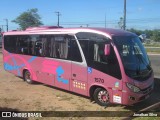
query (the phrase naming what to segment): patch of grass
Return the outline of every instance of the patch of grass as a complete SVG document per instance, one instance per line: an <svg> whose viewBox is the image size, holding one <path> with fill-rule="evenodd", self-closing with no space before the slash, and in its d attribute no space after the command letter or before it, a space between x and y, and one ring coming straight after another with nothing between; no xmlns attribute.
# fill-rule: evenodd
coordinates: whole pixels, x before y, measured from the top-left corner
<svg viewBox="0 0 160 120"><path fill-rule="evenodd" d="M156 49L150 48L146 48L147 53L153 53L160 54L160 48Z"/></svg>
<svg viewBox="0 0 160 120"><path fill-rule="evenodd" d="M63 98L59 99L59 101L65 100L68 101L69 101L74 98L70 97L61 97Z"/></svg>
<svg viewBox="0 0 160 120"><path fill-rule="evenodd" d="M160 43L147 43L149 44L145 43L147 44L142 44L146 47L160 47Z"/></svg>
<svg viewBox="0 0 160 120"><path fill-rule="evenodd" d="M143 44L148 54L149 53L153 53L160 54L160 48L146 48L149 47L160 47L160 43L147 43L149 44L145 43Z"/></svg>
<svg viewBox="0 0 160 120"><path fill-rule="evenodd" d="M59 100L60 101L64 100L69 101L74 98L70 97L66 96L68 95L56 95L56 96Z"/></svg>

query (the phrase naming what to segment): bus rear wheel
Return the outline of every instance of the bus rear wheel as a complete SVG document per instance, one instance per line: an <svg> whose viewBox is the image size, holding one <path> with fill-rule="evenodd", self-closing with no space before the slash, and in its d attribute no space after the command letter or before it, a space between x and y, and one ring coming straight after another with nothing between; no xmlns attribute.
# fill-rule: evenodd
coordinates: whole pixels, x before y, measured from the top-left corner
<svg viewBox="0 0 160 120"><path fill-rule="evenodd" d="M27 69L24 73L24 81L25 81L30 84L33 84L34 82L35 81L31 80L31 75L29 71Z"/></svg>
<svg viewBox="0 0 160 120"><path fill-rule="evenodd" d="M94 92L93 97L96 103L102 106L107 106L109 103L109 95L108 91L102 88L96 88Z"/></svg>

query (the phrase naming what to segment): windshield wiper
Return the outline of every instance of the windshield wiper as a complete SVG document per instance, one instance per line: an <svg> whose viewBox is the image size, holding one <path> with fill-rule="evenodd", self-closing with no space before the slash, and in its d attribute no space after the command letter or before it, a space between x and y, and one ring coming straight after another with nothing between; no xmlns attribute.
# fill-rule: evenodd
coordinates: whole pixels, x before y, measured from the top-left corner
<svg viewBox="0 0 160 120"><path fill-rule="evenodd" d="M152 69L149 65L150 64L146 64L148 63L146 62L144 57L142 56L144 55L139 56L140 54L140 53L137 49L133 48L137 51L134 51L138 53L138 55L135 55L136 57L139 61L139 63L142 62L150 72L151 68ZM138 71L140 75L140 66L139 64Z"/></svg>
<svg viewBox="0 0 160 120"><path fill-rule="evenodd" d="M135 57L136 56L138 62L137 61L137 66L138 66L136 70L137 77L139 74L140 76L140 69L141 71L140 63L141 61L139 57L137 57L135 53ZM132 46L132 48L136 54L136 51L138 52L140 51L138 51Z"/></svg>

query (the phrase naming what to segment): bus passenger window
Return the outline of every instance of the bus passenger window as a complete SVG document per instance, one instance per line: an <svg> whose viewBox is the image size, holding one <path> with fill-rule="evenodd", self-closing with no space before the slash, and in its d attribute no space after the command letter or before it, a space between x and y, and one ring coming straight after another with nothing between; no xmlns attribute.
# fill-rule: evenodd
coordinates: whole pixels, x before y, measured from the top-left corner
<svg viewBox="0 0 160 120"><path fill-rule="evenodd" d="M68 52L72 51L70 49L70 37L67 36L69 35L49 35L45 37L47 38L43 40L42 45L42 54L47 57L56 58L61 59L70 60L70 53Z"/></svg>
<svg viewBox="0 0 160 120"><path fill-rule="evenodd" d="M45 57L51 57L51 36L46 36L45 49Z"/></svg>
<svg viewBox="0 0 160 120"><path fill-rule="evenodd" d="M16 53L16 43L17 37L15 36L10 35L12 36L4 36L4 49L11 53Z"/></svg>
<svg viewBox="0 0 160 120"><path fill-rule="evenodd" d="M52 49L53 56L60 59L67 59L68 55L68 47L69 39L63 35L61 36L56 36L55 38L55 42L53 43L54 49Z"/></svg>
<svg viewBox="0 0 160 120"><path fill-rule="evenodd" d="M20 54L29 55L29 46L28 37L26 36L19 36L21 35L17 36L16 47L17 48L16 53Z"/></svg>
<svg viewBox="0 0 160 120"><path fill-rule="evenodd" d="M89 41L88 43L89 40L79 40L79 42L83 51L85 58L86 59L88 59L88 45Z"/></svg>
<svg viewBox="0 0 160 120"><path fill-rule="evenodd" d="M105 44L109 44L110 43L110 39L102 35L97 34L93 33L88 33L82 32L84 33L77 33L76 35L78 39L82 49L88 66L100 71L107 74L117 78L120 79L121 79L121 74L119 65L114 49L112 45L111 44L110 50L110 54L106 56L104 52Z"/></svg>
<svg viewBox="0 0 160 120"><path fill-rule="evenodd" d="M45 57L46 55L46 51L47 47L46 43L47 45L47 36L45 35L41 35L39 38L39 42L40 44L38 50L40 56Z"/></svg>
<svg viewBox="0 0 160 120"><path fill-rule="evenodd" d="M42 47L42 41L39 35L31 35L30 38L30 47L31 53L30 51L31 55L38 56L43 56L40 54L40 50Z"/></svg>
<svg viewBox="0 0 160 120"><path fill-rule="evenodd" d="M76 41L77 40L71 40L71 57L72 61L82 62L82 59L78 45Z"/></svg>

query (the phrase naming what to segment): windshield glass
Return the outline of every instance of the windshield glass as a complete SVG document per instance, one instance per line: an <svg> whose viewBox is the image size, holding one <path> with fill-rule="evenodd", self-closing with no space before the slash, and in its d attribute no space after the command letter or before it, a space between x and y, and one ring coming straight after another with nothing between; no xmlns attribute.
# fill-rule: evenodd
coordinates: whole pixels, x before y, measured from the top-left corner
<svg viewBox="0 0 160 120"><path fill-rule="evenodd" d="M2 44L2 38L0 34L0 48Z"/></svg>
<svg viewBox="0 0 160 120"><path fill-rule="evenodd" d="M149 60L145 50L139 38L135 36L117 36L113 38L118 50L124 66L126 74L130 77L138 79L142 79L143 78L145 79L150 76L151 69Z"/></svg>
<svg viewBox="0 0 160 120"><path fill-rule="evenodd" d="M2 38L0 34L0 42L2 42Z"/></svg>

